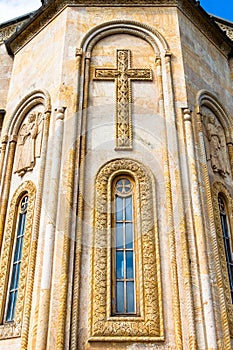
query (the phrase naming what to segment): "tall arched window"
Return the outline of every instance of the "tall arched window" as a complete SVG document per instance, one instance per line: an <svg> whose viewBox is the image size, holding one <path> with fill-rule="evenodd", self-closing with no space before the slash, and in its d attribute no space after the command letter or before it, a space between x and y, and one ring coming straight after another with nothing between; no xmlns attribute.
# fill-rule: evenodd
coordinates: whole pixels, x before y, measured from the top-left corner
<svg viewBox="0 0 233 350"><path fill-rule="evenodd" d="M112 293L112 314L120 315L129 314L135 315L137 309L136 305L135 258L135 234L134 205L134 184L131 178L123 176L121 176L114 181L113 186L114 199L113 201L114 205L113 216L113 230L112 269L113 282Z"/></svg>
<svg viewBox="0 0 233 350"><path fill-rule="evenodd" d="M107 163L99 170L95 182L95 200L93 242L93 248L91 252L92 267L91 298L90 335L89 341L158 341L164 340L163 327L162 300L160 274L160 264L156 210L155 202L156 198L154 178L149 169L131 159L116 159Z"/></svg>
<svg viewBox="0 0 233 350"><path fill-rule="evenodd" d="M24 195L19 204L18 210L15 240L13 250L13 259L11 267L9 285L5 314L5 322L10 322L14 321L15 312L16 308L16 303L18 294L19 282L22 253L23 247L24 237L26 222L26 218L28 203L28 195Z"/></svg>
<svg viewBox="0 0 233 350"><path fill-rule="evenodd" d="M222 231L223 236L224 244L226 259L228 273L231 296L231 299L233 303L233 254L231 236L228 217L227 216L227 212L225 203L222 197L220 195L218 198L218 202L220 215Z"/></svg>

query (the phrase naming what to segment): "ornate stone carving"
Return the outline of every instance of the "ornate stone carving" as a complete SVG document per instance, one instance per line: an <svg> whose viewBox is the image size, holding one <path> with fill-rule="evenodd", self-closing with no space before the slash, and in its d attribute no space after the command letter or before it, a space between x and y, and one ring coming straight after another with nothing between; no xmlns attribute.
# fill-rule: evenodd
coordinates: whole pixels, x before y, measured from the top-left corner
<svg viewBox="0 0 233 350"><path fill-rule="evenodd" d="M228 273L226 261L226 257L224 244L223 237L221 221L219 212L218 197L220 193L223 195L226 200L226 202L228 213L233 213L233 200L231 195L226 186L219 182L214 183L212 190L213 196L213 203L216 229L217 237L213 237L214 242L218 252L214 252L218 257L221 268L217 270L217 280L221 282L222 286L218 285L218 290L219 294L224 293L225 299L225 305L219 305L223 310L227 310L227 318L226 315L226 311L224 314L225 317L222 321L224 324L228 322L231 337L233 337L233 307L230 290L229 283ZM230 231L231 229L231 236L233 232L233 223L231 219L231 214L228 218L229 219ZM219 300L224 300L224 297Z"/></svg>
<svg viewBox="0 0 233 350"><path fill-rule="evenodd" d="M203 116L204 123L205 127L205 140L206 152L207 160L210 161L213 172L218 173L224 177L230 174L230 169L229 158L227 149L226 145L226 141L223 128L216 117L212 112L207 110L207 111Z"/></svg>
<svg viewBox="0 0 233 350"><path fill-rule="evenodd" d="M73 0L56 0L58 1L53 1L38 14L21 27L17 35L11 37L7 44L8 51L13 54L17 52L23 46L53 18L67 6L87 7L92 6L128 6L132 7L139 6L147 7L168 6L178 6L203 32L209 38L227 55L231 51L230 45L226 43L220 32L217 28L213 28L212 22L206 20L201 11L198 11L198 2L194 4L194 2L178 0L120 0L116 1L96 0L85 0L81 1ZM120 22L124 23L124 20Z"/></svg>
<svg viewBox="0 0 233 350"><path fill-rule="evenodd" d="M97 176L96 183L95 215L94 224L95 229L94 236L94 246L92 252L92 281L91 304L90 330L91 336L89 340L98 341L159 341L164 340L162 310L161 300L160 269L160 263L158 243L158 235L154 213L153 179L149 175L148 170L138 163L132 160L126 159L117 159L107 164L102 168ZM135 180L136 186L136 192L137 214L140 221L137 234L138 252L140 261L139 268L140 283L139 287L140 291L140 316L136 317L111 317L111 243L110 239L111 235L111 211L110 207L111 199L111 184L114 177L118 174L124 173L132 175Z"/></svg>
<svg viewBox="0 0 233 350"><path fill-rule="evenodd" d="M0 29L0 44L1 44L11 36L16 30L19 25L19 23L14 24L9 26L3 27L5 28Z"/></svg>
<svg viewBox="0 0 233 350"><path fill-rule="evenodd" d="M132 149L132 129L131 106L132 101L131 94L131 81L134 80L152 80L152 69L133 69L130 67L131 63L130 54L130 50L117 50L117 63L116 61L117 69L106 68L100 69L95 69L95 73L94 80L114 80L116 85L116 112L115 110L116 118L115 128L116 134L116 149Z"/></svg>
<svg viewBox="0 0 233 350"><path fill-rule="evenodd" d="M22 176L28 171L32 171L36 163L36 158L40 157L42 140L43 130L43 114L40 112L34 111L29 113L28 117L26 118L21 127L18 134L18 139L16 152L15 163L15 168L14 172Z"/></svg>
<svg viewBox="0 0 233 350"><path fill-rule="evenodd" d="M215 18L214 16L215 21L219 27L223 30L230 39L233 40L233 28L229 25L218 22L219 21L215 19Z"/></svg>
<svg viewBox="0 0 233 350"><path fill-rule="evenodd" d="M23 312L25 303L25 291L27 279L27 273L29 262L30 253L31 235L33 223L34 206L36 190L34 185L30 180L22 183L16 191L11 201L7 224L4 238L0 264L0 307L1 317L3 321L5 305L5 297L7 290L9 272L15 233L15 215L19 201L23 194L28 193L29 200L28 204L26 224L24 238L24 242L22 254L22 259L20 273L19 285L16 309L15 318L14 322L10 324L2 322L4 323L0 326L0 339L2 339L20 336L21 332Z"/></svg>

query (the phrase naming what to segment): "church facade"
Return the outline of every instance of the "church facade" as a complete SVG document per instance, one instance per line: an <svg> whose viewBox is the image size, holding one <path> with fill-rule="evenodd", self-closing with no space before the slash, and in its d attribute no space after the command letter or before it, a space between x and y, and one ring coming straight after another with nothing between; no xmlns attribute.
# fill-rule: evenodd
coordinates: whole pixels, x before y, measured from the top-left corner
<svg viewBox="0 0 233 350"><path fill-rule="evenodd" d="M224 350L233 348L233 53L233 23L208 15L196 0L122 0L109 2L100 0L45 0L37 11L0 25L0 122L1 142L0 165L0 350L54 350L147 349Z"/></svg>

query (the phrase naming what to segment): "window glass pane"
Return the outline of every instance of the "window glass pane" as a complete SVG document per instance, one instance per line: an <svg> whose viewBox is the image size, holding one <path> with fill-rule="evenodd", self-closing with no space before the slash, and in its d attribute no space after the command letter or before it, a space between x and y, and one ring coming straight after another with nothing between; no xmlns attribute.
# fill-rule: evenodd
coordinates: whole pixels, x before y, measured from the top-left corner
<svg viewBox="0 0 233 350"><path fill-rule="evenodd" d="M19 237L23 235L24 234L25 224L26 217L26 213L22 214L19 214L19 221L18 228L17 237Z"/></svg>
<svg viewBox="0 0 233 350"><path fill-rule="evenodd" d="M128 196L130 197L126 197L125 200L125 206L126 218L124 219L131 221L132 219L132 196Z"/></svg>
<svg viewBox="0 0 233 350"><path fill-rule="evenodd" d="M20 260L21 249L22 241L21 239L17 239L16 244L14 257L14 261L16 261Z"/></svg>
<svg viewBox="0 0 233 350"><path fill-rule="evenodd" d="M233 286L233 264L228 264L229 279L230 281L231 289Z"/></svg>
<svg viewBox="0 0 233 350"><path fill-rule="evenodd" d="M229 237L228 229L227 224L226 216L224 215L222 215L222 221L221 219L222 223L222 229L224 237L227 238Z"/></svg>
<svg viewBox="0 0 233 350"><path fill-rule="evenodd" d="M26 222L26 210L28 203L28 197L26 196L21 200L20 207L20 211L18 214L18 220L16 232L16 240L14 246L14 256L12 264L11 273L11 278L9 282L10 286L9 291L6 310L6 321L13 321L16 308L16 303L17 299L19 282L20 274L20 270L22 254L25 228Z"/></svg>
<svg viewBox="0 0 233 350"><path fill-rule="evenodd" d="M19 265L15 264L13 266L12 275L10 289L11 290L16 288L17 274L17 266Z"/></svg>
<svg viewBox="0 0 233 350"><path fill-rule="evenodd" d="M117 279L121 279L124 278L124 255L122 251L117 251L116 254L116 275Z"/></svg>
<svg viewBox="0 0 233 350"><path fill-rule="evenodd" d="M20 269L21 263L19 263L21 262L17 263L16 267L15 280L15 288L18 288L20 273Z"/></svg>
<svg viewBox="0 0 233 350"><path fill-rule="evenodd" d="M125 287L127 287L126 291L127 299L127 312L129 313L133 313L135 312L134 299L134 282L127 282L127 286Z"/></svg>
<svg viewBox="0 0 233 350"><path fill-rule="evenodd" d="M231 247L229 238L226 238L225 241L225 248L227 260L229 263L231 260L231 256L232 252L231 251Z"/></svg>
<svg viewBox="0 0 233 350"><path fill-rule="evenodd" d="M122 282L117 282L116 285L116 309L117 313L124 313L124 283Z"/></svg>
<svg viewBox="0 0 233 350"><path fill-rule="evenodd" d="M132 229L133 227L132 223L126 223L125 229L126 235L126 242L125 242L127 250L128 249L132 249L133 247L133 233Z"/></svg>
<svg viewBox="0 0 233 350"><path fill-rule="evenodd" d="M10 293L9 296L8 306L7 310L6 321L11 321L12 319L12 313L14 301L14 293Z"/></svg>
<svg viewBox="0 0 233 350"><path fill-rule="evenodd" d="M116 217L116 221L122 221L123 219L123 198L122 198L118 196L116 196L116 214L115 212Z"/></svg>
<svg viewBox="0 0 233 350"><path fill-rule="evenodd" d="M220 217L221 221L222 231L224 243L226 259L227 267L228 271L228 275L231 292L231 297L233 294L233 268L232 264L233 260L232 253L232 248L230 234L229 228L226 211L225 205L223 200L220 196L218 199L219 205ZM233 303L233 298L232 301Z"/></svg>
<svg viewBox="0 0 233 350"><path fill-rule="evenodd" d="M123 224L121 223L117 223L116 226L116 248L123 248Z"/></svg>
<svg viewBox="0 0 233 350"><path fill-rule="evenodd" d="M133 264L133 251L127 251L126 254L126 277L127 279L132 278L134 277Z"/></svg>

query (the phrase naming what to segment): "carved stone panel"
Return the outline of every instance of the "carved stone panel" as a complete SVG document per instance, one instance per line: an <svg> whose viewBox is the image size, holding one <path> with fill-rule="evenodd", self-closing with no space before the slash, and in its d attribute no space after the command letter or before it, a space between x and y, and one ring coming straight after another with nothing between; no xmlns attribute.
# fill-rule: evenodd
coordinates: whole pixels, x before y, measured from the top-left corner
<svg viewBox="0 0 233 350"><path fill-rule="evenodd" d="M19 174L19 176L23 176L27 171L32 171L36 163L36 158L39 158L41 153L41 148L43 133L44 116L37 106L37 109L30 111L24 120L21 126L18 134L16 154L15 158L14 167L14 172Z"/></svg>
<svg viewBox="0 0 233 350"><path fill-rule="evenodd" d="M222 176L222 177L226 177L230 175L230 167L228 151L226 143L226 139L225 137L224 130L218 119L212 111L208 108L204 107L202 111L204 127L205 144L207 161L210 163L211 168L213 172L218 174Z"/></svg>

